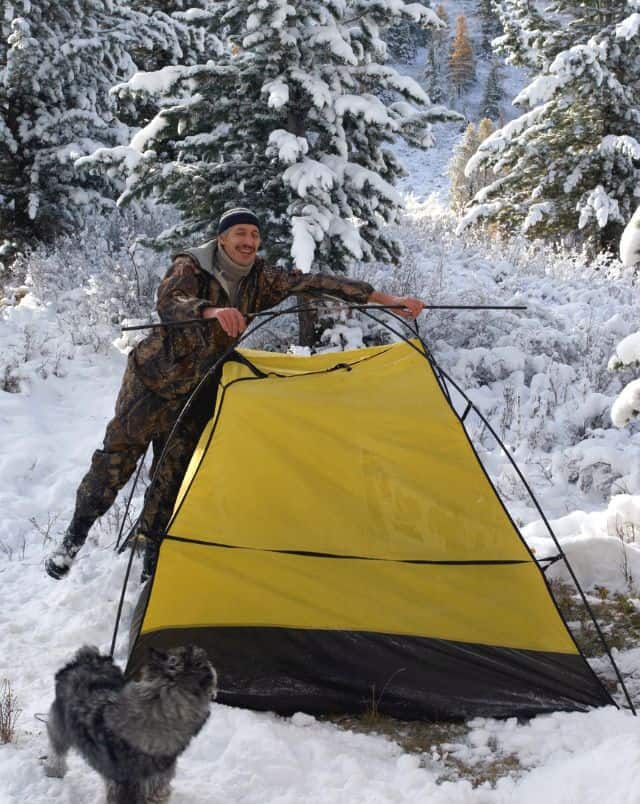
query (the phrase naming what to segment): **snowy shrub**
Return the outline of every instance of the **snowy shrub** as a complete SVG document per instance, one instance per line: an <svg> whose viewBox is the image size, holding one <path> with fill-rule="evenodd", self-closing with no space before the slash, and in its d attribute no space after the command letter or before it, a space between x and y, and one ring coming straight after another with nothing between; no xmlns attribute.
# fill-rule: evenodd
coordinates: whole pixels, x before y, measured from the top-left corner
<svg viewBox="0 0 640 804"><path fill-rule="evenodd" d="M563 513L578 499L601 502L614 493L635 493L640 487L640 439L637 433L618 432L612 425L609 410L622 385L619 377L608 370L609 357L617 341L637 322L637 292L635 274L610 256L589 261L586 253L517 238L500 240L478 231L455 237L455 217L433 200L409 207L400 235L406 252L412 255L412 265L407 265L413 292L432 304L475 305L526 305L526 311L427 311L421 320L421 332L442 368L454 378L482 411L552 512ZM532 515L523 485L515 476L485 426L470 417L472 436L487 458L493 477L517 517L526 520ZM392 279L400 284L405 266L401 263ZM385 278L382 266L377 277Z"/></svg>
<svg viewBox="0 0 640 804"><path fill-rule="evenodd" d="M16 724L21 711L18 707L18 702L12 687L11 682L7 679L3 679L0 683L0 743L6 744L14 741Z"/></svg>
<svg viewBox="0 0 640 804"><path fill-rule="evenodd" d="M611 417L614 424L620 428L640 414L640 380L636 379L626 385L612 406ZM617 345L607 364L611 371L628 372L632 369L637 370L640 365L640 332L635 332L623 338ZM620 257L623 264L633 270L638 262L640 243L640 207L628 223L622 236L620 244Z"/></svg>
<svg viewBox="0 0 640 804"><path fill-rule="evenodd" d="M630 544L640 543L640 497L626 494L618 494L611 499L607 513L607 530L609 534L617 537L625 543Z"/></svg>
<svg viewBox="0 0 640 804"><path fill-rule="evenodd" d="M167 268L167 257L141 247L138 242L141 235L157 230L157 224L116 211L105 217L98 215L89 217L82 232L58 238L54 246L37 245L28 255L19 258L11 267L15 285L5 287L6 299L3 316L11 324L5 329L0 367L0 389L17 394L32 377L65 376L65 363L75 356L77 349L85 348L92 352L108 353L121 324L128 320L147 320L154 308L154 296L160 277ZM168 216L159 209L160 225L165 224Z"/></svg>
<svg viewBox="0 0 640 804"><path fill-rule="evenodd" d="M91 326L108 326L118 324L125 318L146 317L154 305L154 295L160 278L168 267L168 255L160 255L141 246L139 240L146 232L157 228L149 225L116 211L107 216L90 218L81 232L60 238L56 241L55 248L36 246L27 257L19 261L15 270L23 273L36 297L52 303L56 312L78 322L83 321ZM76 337L83 337L80 331L81 327L76 330Z"/></svg>
<svg viewBox="0 0 640 804"><path fill-rule="evenodd" d="M626 227L622 235L620 242L620 256L622 263L626 266L634 266L640 262L640 207L638 207Z"/></svg>
<svg viewBox="0 0 640 804"><path fill-rule="evenodd" d="M20 389L20 376L17 370L18 366L17 362L14 360L10 360L9 362L5 363L2 376L0 379L0 390L10 393L19 393Z"/></svg>
<svg viewBox="0 0 640 804"><path fill-rule="evenodd" d="M630 421L640 413L640 380L636 379L628 383L616 399L611 410L611 418L616 427L622 427ZM609 360L608 366L610 370L623 371L640 366L640 332L635 332L628 336L618 343L613 354Z"/></svg>

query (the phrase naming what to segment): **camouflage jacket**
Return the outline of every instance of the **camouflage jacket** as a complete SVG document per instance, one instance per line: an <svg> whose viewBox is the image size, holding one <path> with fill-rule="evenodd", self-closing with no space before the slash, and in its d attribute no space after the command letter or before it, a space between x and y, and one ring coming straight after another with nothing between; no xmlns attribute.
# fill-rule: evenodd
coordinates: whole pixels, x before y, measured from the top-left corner
<svg viewBox="0 0 640 804"><path fill-rule="evenodd" d="M214 320L203 326L196 325L156 329L134 348L131 357L135 371L145 385L159 395L171 399L190 393L208 370L232 344L233 339L226 334L218 322ZM236 306L246 316L275 306L291 295L330 294L350 302L364 303L374 290L368 283L322 274L304 274L298 271L291 272L268 266L258 257L251 271L241 282L237 292ZM229 298L221 285L194 255L199 251L195 248L191 254L183 253L176 255L170 268L159 286L157 301L157 310L162 322L176 322L200 317L204 307L230 307Z"/></svg>

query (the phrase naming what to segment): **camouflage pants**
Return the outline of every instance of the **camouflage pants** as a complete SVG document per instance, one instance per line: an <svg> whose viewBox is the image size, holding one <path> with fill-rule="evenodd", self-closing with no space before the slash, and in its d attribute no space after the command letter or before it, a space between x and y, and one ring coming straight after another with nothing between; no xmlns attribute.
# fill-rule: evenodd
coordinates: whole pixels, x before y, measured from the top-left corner
<svg viewBox="0 0 640 804"><path fill-rule="evenodd" d="M199 395L200 402L192 406L172 437L158 470L158 463L168 437L188 397L171 400L160 397L144 385L130 362L127 367L116 403L115 416L107 426L102 447L94 452L89 470L83 479L77 491L75 512L71 528L84 540L91 525L111 507L119 491L131 476L139 460L151 442L154 456L151 472L152 478L157 468L158 475L147 491L144 507L139 523L139 530L152 538L159 539L167 526L181 482L191 456L212 409L215 384L213 378L206 391Z"/></svg>

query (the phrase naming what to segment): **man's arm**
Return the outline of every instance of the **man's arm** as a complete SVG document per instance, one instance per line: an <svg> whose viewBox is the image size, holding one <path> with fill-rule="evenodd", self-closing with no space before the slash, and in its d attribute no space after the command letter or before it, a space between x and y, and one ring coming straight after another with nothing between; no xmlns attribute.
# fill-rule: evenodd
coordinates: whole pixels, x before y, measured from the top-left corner
<svg viewBox="0 0 640 804"><path fill-rule="evenodd" d="M398 297L375 290L369 283L344 277L318 273L305 274L298 270L288 271L266 267L263 274L265 287L260 302L261 309L274 306L290 296L297 295L319 296L324 295L334 296L354 304L379 304L402 308L394 311L405 317L415 318L424 307L424 303L411 297Z"/></svg>
<svg viewBox="0 0 640 804"><path fill-rule="evenodd" d="M394 311L401 316L415 319L424 307L424 303L417 299L410 297L400 297L384 293L373 288L369 283L357 280L325 274L303 274L298 271L288 274L289 289L288 295L298 294L319 295L326 294L336 296L350 303L359 304L376 304L399 308Z"/></svg>
<svg viewBox="0 0 640 804"><path fill-rule="evenodd" d="M174 257L172 264L159 286L157 296L157 304L156 308L161 320L165 322L182 321L200 317L201 311L210 304L204 297L206 289L206 277L194 259L187 254Z"/></svg>
<svg viewBox="0 0 640 804"><path fill-rule="evenodd" d="M193 257L187 254L179 254L174 257L171 267L160 284L158 291L157 310L162 322L182 321L201 317L207 319L216 318L226 333L233 337L237 337L247 327L244 318L236 308L214 308L206 297L207 277Z"/></svg>
<svg viewBox="0 0 640 804"><path fill-rule="evenodd" d="M424 302L411 297L399 297L377 291L368 283L356 280L324 274L304 274L297 270L288 272L281 269L265 268L263 272L263 283L258 304L260 310L275 306L288 297L294 295L306 295L315 296L325 294L338 297L349 303L360 304L378 304L399 308L394 311L404 317L415 319L424 307ZM217 318L224 331L232 337L238 337L246 328L246 322L243 315L235 308L218 308L208 307L201 312L202 318Z"/></svg>

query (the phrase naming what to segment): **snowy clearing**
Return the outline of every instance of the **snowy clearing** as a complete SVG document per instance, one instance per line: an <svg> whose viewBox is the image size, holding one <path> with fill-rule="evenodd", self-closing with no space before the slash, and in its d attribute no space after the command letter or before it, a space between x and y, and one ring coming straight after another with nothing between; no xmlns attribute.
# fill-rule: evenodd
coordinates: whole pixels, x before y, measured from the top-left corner
<svg viewBox="0 0 640 804"><path fill-rule="evenodd" d="M549 514L558 518L556 530L586 585L600 583L635 596L640 563L634 528L640 527L639 435L633 430L615 430L608 413L620 383L605 367L617 339L632 331L640 293L630 279L561 264L544 264L544 257L514 260L480 252L480 247L454 238L442 208L434 200L413 207L403 235L410 248L408 281L433 302L527 303L526 313L430 313L421 327L443 366L471 393L523 465ZM127 558L112 553L118 526L116 515L99 524L68 579L55 584L42 571L46 537L59 537L71 511L75 489L111 412L125 357L113 347L107 351L86 342L75 345L60 310L73 306L73 295L42 304L29 292L17 305L5 307L0 339L3 352L16 357L9 375L17 385L0 395L0 416L3 426L0 584L2 599L0 678L10 678L21 708L16 744L1 747L0 802L37 804L97 800L100 788L99 778L76 757L64 782L44 778L39 758L46 752L45 729L34 715L46 712L51 700L53 673L82 642L108 649ZM611 708L584 714L555 714L528 722L472 720L463 739L410 754L386 737L361 734L300 714L290 719L214 705L209 723L179 763L174 798L176 802L446 802L554 802L635 802L639 767L637 723L627 712ZM484 456L521 522L531 522L524 535L540 554L549 540L520 491L510 484L505 463L490 440L478 433ZM494 787L488 782L474 788L468 779L450 777L453 759L472 777L472 769L514 757L517 770L502 770ZM135 581L130 588L116 657L124 662L126 634L136 590ZM637 652L620 655L623 672L635 675ZM627 550L631 579L624 574L621 550Z"/></svg>

